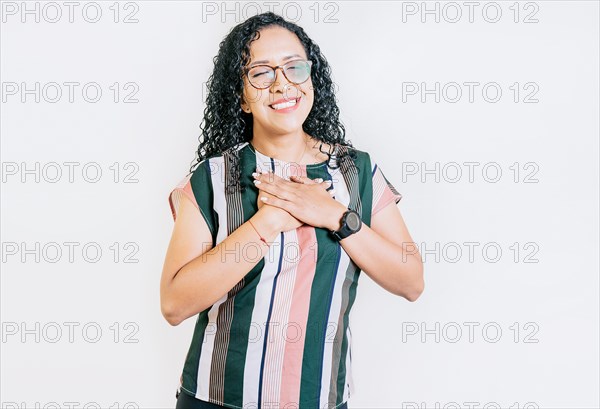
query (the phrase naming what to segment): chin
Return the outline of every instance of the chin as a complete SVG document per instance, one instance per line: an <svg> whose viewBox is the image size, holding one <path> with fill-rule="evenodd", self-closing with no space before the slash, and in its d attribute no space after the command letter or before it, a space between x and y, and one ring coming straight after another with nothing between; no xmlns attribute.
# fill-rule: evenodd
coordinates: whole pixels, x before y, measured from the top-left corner
<svg viewBox="0 0 600 409"><path fill-rule="evenodd" d="M299 126L276 126L274 125L270 127L273 133L280 134L287 134L296 132L302 129L302 124L297 125Z"/></svg>
<svg viewBox="0 0 600 409"><path fill-rule="evenodd" d="M298 131L296 130L301 129L303 124L307 117L297 118L290 118L287 120L274 121L269 123L269 128L277 132L284 133L288 133Z"/></svg>

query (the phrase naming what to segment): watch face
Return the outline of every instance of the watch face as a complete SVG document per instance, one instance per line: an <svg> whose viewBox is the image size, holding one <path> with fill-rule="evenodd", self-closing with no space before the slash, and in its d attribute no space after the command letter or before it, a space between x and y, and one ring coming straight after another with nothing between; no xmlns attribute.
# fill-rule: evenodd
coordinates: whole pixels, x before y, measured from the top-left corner
<svg viewBox="0 0 600 409"><path fill-rule="evenodd" d="M360 220L359 216L355 213L349 213L346 219L346 223L349 228L354 231L358 229L360 224Z"/></svg>

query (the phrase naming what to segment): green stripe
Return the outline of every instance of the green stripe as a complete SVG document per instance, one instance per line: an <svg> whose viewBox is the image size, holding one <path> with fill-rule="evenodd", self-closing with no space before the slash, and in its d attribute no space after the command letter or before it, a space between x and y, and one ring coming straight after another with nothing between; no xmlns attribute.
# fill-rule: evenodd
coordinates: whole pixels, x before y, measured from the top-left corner
<svg viewBox="0 0 600 409"><path fill-rule="evenodd" d="M358 151L359 153L357 161L357 166L359 167L360 193L363 208L362 221L370 227L371 223L371 219L373 195L372 162L369 154L362 151Z"/></svg>
<svg viewBox="0 0 600 409"><path fill-rule="evenodd" d="M183 370L183 387L196 395L197 390L198 366L199 365L200 353L203 342L205 332L208 322L208 314L209 308L199 313L195 327L190 347L187 354Z"/></svg>
<svg viewBox="0 0 600 409"><path fill-rule="evenodd" d="M190 182L196 201L213 237L213 246L216 246L216 237L218 229L218 220L214 210L214 197L209 160L210 159L204 159L193 172Z"/></svg>
<svg viewBox="0 0 600 409"><path fill-rule="evenodd" d="M328 230L324 228L315 228L316 239L318 244L318 251L315 275L311 288L311 295L308 318L309 325L306 329L306 334L303 355L300 390L299 407L318 407L322 381L329 383L329 379L321 379L322 374L324 347L327 335L331 333L331 327L327 328L329 311L331 303L331 291L337 269L340 252L339 244L330 235ZM307 177L313 179L319 177L325 180L331 179L326 166L316 167L307 167ZM332 342L329 338L326 342Z"/></svg>
<svg viewBox="0 0 600 409"><path fill-rule="evenodd" d="M231 334L228 347L225 367L224 386L224 401L229 404L241 407L243 406L243 381L247 350L249 343L249 339L256 293L256 288L260 281L261 272L265 264L263 257L257 264L243 279L245 286L234 297L234 313L231 324ZM256 159L254 153L246 146L240 150L241 182L246 185L246 190L242 195L243 222L245 222L256 213L258 209L257 204L258 190L254 184L252 174L256 166ZM255 254L255 250L247 248L248 256ZM242 255L247 251L242 249Z"/></svg>

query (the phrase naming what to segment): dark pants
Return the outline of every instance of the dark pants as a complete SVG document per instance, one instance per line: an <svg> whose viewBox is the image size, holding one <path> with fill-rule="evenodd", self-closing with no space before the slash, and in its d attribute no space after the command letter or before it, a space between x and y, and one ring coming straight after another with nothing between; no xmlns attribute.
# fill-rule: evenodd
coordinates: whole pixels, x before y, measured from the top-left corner
<svg viewBox="0 0 600 409"><path fill-rule="evenodd" d="M182 391L178 393L176 409L221 409L226 407L197 399L189 394L182 390ZM347 403L346 403L335 409L347 409Z"/></svg>

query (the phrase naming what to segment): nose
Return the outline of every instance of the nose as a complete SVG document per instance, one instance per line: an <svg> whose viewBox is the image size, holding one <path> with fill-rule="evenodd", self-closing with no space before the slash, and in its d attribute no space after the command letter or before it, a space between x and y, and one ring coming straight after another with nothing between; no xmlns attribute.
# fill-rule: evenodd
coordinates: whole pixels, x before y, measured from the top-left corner
<svg viewBox="0 0 600 409"><path fill-rule="evenodd" d="M275 69L275 76L274 81L271 86L271 91L274 95L278 90L282 93L284 98L289 99L296 98L296 95L291 95L294 94L289 92L290 88L295 88L291 82L287 80L284 74L282 66Z"/></svg>
<svg viewBox="0 0 600 409"><path fill-rule="evenodd" d="M285 85L286 82L288 82L283 72L283 67L277 67L274 72L275 77L271 86L273 89L273 87L277 87L281 85Z"/></svg>

